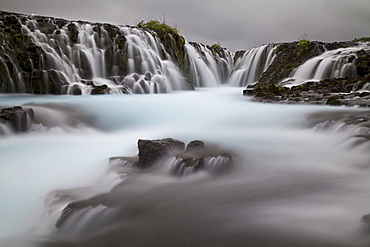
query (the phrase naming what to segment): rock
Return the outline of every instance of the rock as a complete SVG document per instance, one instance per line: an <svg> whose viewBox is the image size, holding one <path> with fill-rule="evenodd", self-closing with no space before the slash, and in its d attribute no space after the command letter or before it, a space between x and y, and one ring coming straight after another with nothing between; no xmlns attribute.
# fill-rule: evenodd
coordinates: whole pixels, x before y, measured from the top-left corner
<svg viewBox="0 0 370 247"><path fill-rule="evenodd" d="M107 94L109 93L109 89L107 85L105 84L98 86L93 85L93 90L92 88L91 93L92 95L103 94Z"/></svg>
<svg viewBox="0 0 370 247"><path fill-rule="evenodd" d="M326 102L327 105L340 105L342 104L340 100L339 101L340 97L338 95L334 95L334 96L329 97L327 101Z"/></svg>
<svg viewBox="0 0 370 247"><path fill-rule="evenodd" d="M35 117L33 109L28 109L24 110L21 106L12 106L14 107L5 108L1 110L0 115L0 123L7 123L12 127L15 132L26 132L30 130L31 129L34 118Z"/></svg>
<svg viewBox="0 0 370 247"><path fill-rule="evenodd" d="M109 161L110 166L118 170L123 167L135 167L143 169L151 167L154 165L159 165L158 162L168 160L172 162L170 158L174 158L173 163L163 162L163 164L169 165L168 169L172 175L181 176L193 173L202 170L208 171L212 174L222 174L231 168L232 164L232 157L229 153L222 151L214 147L210 148L205 146L204 142L197 140L191 141L185 148L185 144L183 142L169 138L156 140L139 140L138 145L139 155L134 157L112 157Z"/></svg>
<svg viewBox="0 0 370 247"><path fill-rule="evenodd" d="M70 23L67 27L68 27L69 35L70 40L75 43L77 43L78 36L79 32L77 29L77 27L74 23Z"/></svg>
<svg viewBox="0 0 370 247"><path fill-rule="evenodd" d="M232 163L232 156L224 152L214 148L207 148L203 142L198 140L194 140L196 141L192 141L188 144L185 152L177 155L175 163L172 170L172 174L176 176L182 176L190 174L201 170L205 170L213 174L222 174L227 171L231 167Z"/></svg>
<svg viewBox="0 0 370 247"><path fill-rule="evenodd" d="M187 146L185 151L187 152L185 153L194 152L198 153L203 153L207 152L207 148L205 146L204 142L197 140L193 140L195 141L191 141Z"/></svg>
<svg viewBox="0 0 370 247"><path fill-rule="evenodd" d="M361 222L366 222L364 223L370 224L370 214L366 215L365 215L361 218Z"/></svg>
<svg viewBox="0 0 370 247"><path fill-rule="evenodd" d="M140 139L138 142L138 148L139 152L138 157L139 155L138 167L142 168L146 168L151 166L161 159L183 152L185 148L185 144L183 142L170 138L158 140L144 140Z"/></svg>

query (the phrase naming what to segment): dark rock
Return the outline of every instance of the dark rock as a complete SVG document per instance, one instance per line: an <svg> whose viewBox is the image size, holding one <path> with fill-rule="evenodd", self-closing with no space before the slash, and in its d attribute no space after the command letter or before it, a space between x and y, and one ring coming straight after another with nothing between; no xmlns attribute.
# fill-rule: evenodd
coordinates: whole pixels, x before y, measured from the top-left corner
<svg viewBox="0 0 370 247"><path fill-rule="evenodd" d="M109 93L109 89L107 85L105 84L98 86L93 85L93 89L91 90L91 94L94 95L101 94L105 94Z"/></svg>
<svg viewBox="0 0 370 247"><path fill-rule="evenodd" d="M30 130L31 129L34 118L35 117L33 109L24 109L20 106L12 106L14 107L6 108L2 109L0 113L0 123L9 123L15 132L26 132Z"/></svg>
<svg viewBox="0 0 370 247"><path fill-rule="evenodd" d="M340 105L342 104L340 100L339 101L340 97L338 95L334 95L334 96L329 97L327 101L326 102L327 105Z"/></svg>
<svg viewBox="0 0 370 247"><path fill-rule="evenodd" d="M370 224L370 214L366 215L365 215L361 218L361 222L366 222L364 223Z"/></svg>
<svg viewBox="0 0 370 247"><path fill-rule="evenodd" d="M143 169L151 167L160 161L164 161L172 157L175 158L174 163L170 164L165 162L162 164L168 164L172 175L181 176L193 173L202 170L208 171L212 174L222 174L231 168L232 164L232 156L228 153L220 150L214 147L210 148L205 146L204 141L196 140L190 142L185 149L185 145L183 142L169 138L156 140L138 140L138 146L139 152L138 156L130 157L112 157L109 161L109 165L117 169L124 167L135 167Z"/></svg>
<svg viewBox="0 0 370 247"><path fill-rule="evenodd" d="M187 146L185 151L188 153L189 152L198 152L202 153L207 152L207 148L205 146L204 142L203 142L199 140L193 140L195 141L191 141Z"/></svg>
<svg viewBox="0 0 370 247"><path fill-rule="evenodd" d="M138 166L141 168L145 168L149 167L153 165L158 161L164 158L183 152L185 148L185 144L183 142L170 138L158 140L144 140L140 139L138 142L139 157Z"/></svg>
<svg viewBox="0 0 370 247"><path fill-rule="evenodd" d="M68 27L69 35L70 40L75 43L77 43L79 31L77 29L76 25L74 23L70 23L67 27Z"/></svg>

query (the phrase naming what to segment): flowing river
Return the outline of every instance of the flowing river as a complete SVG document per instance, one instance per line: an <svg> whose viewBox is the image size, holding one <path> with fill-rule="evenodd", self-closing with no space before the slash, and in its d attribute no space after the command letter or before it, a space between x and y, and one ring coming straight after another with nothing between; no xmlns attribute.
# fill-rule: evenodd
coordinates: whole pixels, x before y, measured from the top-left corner
<svg viewBox="0 0 370 247"><path fill-rule="evenodd" d="M323 106L267 104L251 102L249 97L242 97L242 88L234 88L225 86L151 95L47 96L21 95L0 95L0 106L21 105L25 108L33 108L40 123L35 122L31 132L22 134L10 133L0 138L0 236L1 246L364 246L368 246L370 239L370 229L366 223L360 221L362 216L370 213L369 144L353 145L357 128L319 128L309 120L314 112L357 112L361 110ZM188 143L193 140L202 140L208 145L215 145L230 152L234 158L234 165L228 173L218 176L200 172L184 177L174 177L162 168L146 171L127 170L119 174L109 166L109 157L137 155L137 139L159 139L169 137ZM69 229L57 229L55 225L65 206L72 201L82 200L111 190L120 183L123 190L114 194L121 201L117 207L107 209L103 204L91 209L89 213L76 219ZM96 220L95 211L103 210L107 220L95 227L89 227Z"/></svg>

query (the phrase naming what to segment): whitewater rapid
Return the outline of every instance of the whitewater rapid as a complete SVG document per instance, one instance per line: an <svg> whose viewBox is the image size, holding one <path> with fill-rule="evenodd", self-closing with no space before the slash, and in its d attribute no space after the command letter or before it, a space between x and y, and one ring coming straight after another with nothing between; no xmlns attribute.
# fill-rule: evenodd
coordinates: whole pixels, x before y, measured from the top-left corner
<svg viewBox="0 0 370 247"><path fill-rule="evenodd" d="M43 116L42 122L48 122L47 117L59 119L55 124L49 121L49 125L35 124L32 132L21 134L12 134L0 137L0 239L12 246L30 246L36 239L36 244L43 239L54 239L71 242L65 245L56 242L55 246L98 246L99 241L112 241L111 246L166 246L243 246L247 243L270 247L274 241L292 246L299 243L306 247L313 243L317 246L366 246L369 242L369 229L360 220L363 215L370 213L370 193L368 145L350 146L355 130L341 131L320 131L308 125L307 118L312 113L330 111L360 111L356 109L348 109L324 106L264 104L251 102L248 98L241 95L242 88L218 87L155 95L44 96L24 95L1 95L1 106L21 105L35 109L35 114ZM235 167L226 176L214 177L201 173L185 178L175 178L161 170L143 174L132 172L123 177L109 169L108 158L118 156L132 156L137 154L137 139L159 139L168 137L178 139L186 143L196 139L229 150L235 158ZM106 229L101 233L84 233L82 237L66 233L60 235L54 226L64 207L71 201L85 199L91 196L109 191L123 180L132 191L121 204L127 214L119 223ZM122 232L122 238L110 238L110 233ZM53 200L62 193L66 198L53 204ZM168 230L174 237L169 239Z"/></svg>

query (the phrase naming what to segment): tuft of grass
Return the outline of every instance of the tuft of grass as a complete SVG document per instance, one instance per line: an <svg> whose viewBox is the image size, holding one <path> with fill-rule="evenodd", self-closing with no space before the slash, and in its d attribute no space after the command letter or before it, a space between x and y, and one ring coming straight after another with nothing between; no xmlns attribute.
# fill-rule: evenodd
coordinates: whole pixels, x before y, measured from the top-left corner
<svg viewBox="0 0 370 247"><path fill-rule="evenodd" d="M356 38L352 40L355 42L370 42L370 37L362 37L360 38Z"/></svg>
<svg viewBox="0 0 370 247"><path fill-rule="evenodd" d="M180 36L178 29L169 25L164 22L162 22L155 20L151 20L147 22L141 21L136 25L141 28L146 28L150 29L154 31L164 32L169 33L175 36Z"/></svg>
<svg viewBox="0 0 370 247"><path fill-rule="evenodd" d="M306 52L310 50L310 48L311 42L307 39L301 39L296 45L297 50L298 50L297 52L297 56L301 56L302 55Z"/></svg>

